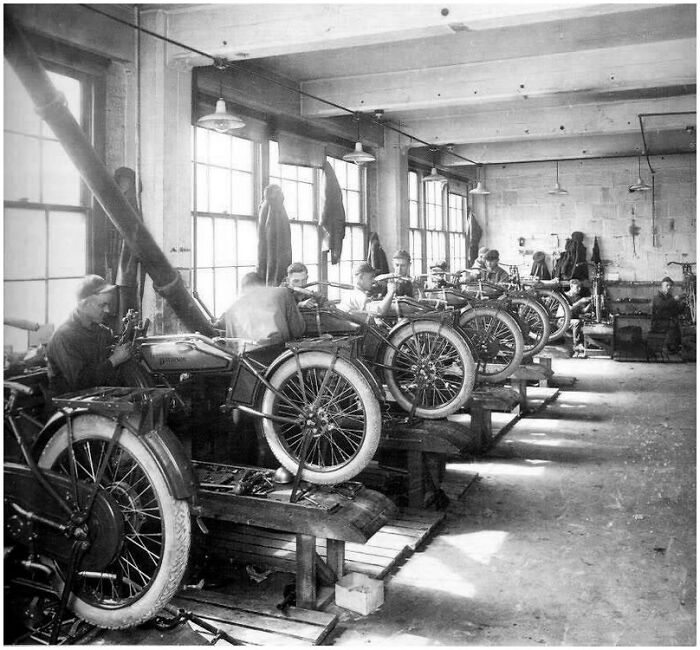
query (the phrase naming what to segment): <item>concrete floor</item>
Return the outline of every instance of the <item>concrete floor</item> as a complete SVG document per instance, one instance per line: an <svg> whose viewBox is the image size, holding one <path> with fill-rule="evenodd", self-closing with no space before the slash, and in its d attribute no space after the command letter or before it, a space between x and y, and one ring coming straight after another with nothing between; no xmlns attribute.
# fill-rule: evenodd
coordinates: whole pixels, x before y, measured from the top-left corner
<svg viewBox="0 0 700 650"><path fill-rule="evenodd" d="M455 645L642 645L649 646L696 645L696 364L659 364L554 358L552 367L557 375L577 376L577 382L537 415L521 419L486 458L449 466L481 477L458 501L451 502L445 524L433 539L386 580L384 606L365 618L338 609L341 621L328 644Z"/></svg>

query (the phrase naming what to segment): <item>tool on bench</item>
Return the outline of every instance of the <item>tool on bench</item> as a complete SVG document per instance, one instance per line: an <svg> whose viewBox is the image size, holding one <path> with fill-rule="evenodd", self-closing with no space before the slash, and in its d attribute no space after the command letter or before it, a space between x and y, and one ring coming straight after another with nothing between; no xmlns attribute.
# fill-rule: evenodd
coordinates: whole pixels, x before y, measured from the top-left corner
<svg viewBox="0 0 700 650"><path fill-rule="evenodd" d="M246 645L242 641L235 638L222 629L216 627L207 621L196 615L192 612L181 608L176 608L170 605L167 605L162 609L173 615L171 618L160 616L155 617L152 621L153 626L160 631L169 631L188 621L193 623L214 636L209 642L209 645L215 645L219 640L223 640L233 645Z"/></svg>

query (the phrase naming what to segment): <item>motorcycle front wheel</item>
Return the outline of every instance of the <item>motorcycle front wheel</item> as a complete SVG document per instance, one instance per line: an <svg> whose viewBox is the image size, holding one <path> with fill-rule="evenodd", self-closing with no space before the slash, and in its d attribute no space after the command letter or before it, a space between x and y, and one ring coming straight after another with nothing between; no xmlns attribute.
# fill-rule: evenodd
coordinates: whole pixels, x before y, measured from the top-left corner
<svg viewBox="0 0 700 650"><path fill-rule="evenodd" d="M382 362L385 382L389 391L400 407L407 412L414 412L415 416L427 419L440 419L454 413L467 402L473 389L476 375L476 367L468 344L460 332L451 327L432 320L417 320L399 329L393 333L384 351Z"/></svg>
<svg viewBox="0 0 700 650"><path fill-rule="evenodd" d="M553 343L561 339L564 335L569 327L571 319L571 311L570 306L567 300L559 291L551 289L537 289L537 297L547 310L549 314L551 327L551 331L548 342Z"/></svg>
<svg viewBox="0 0 700 650"><path fill-rule="evenodd" d="M477 364L477 380L493 383L501 382L511 375L521 364L524 352L524 341L518 322L500 306L478 306L466 310L461 314L459 324L466 336Z"/></svg>
<svg viewBox="0 0 700 650"><path fill-rule="evenodd" d="M99 572L76 572L68 607L79 617L101 628L123 628L135 626L153 617L172 597L179 585L186 568L190 544L190 516L187 501L176 499L171 495L161 470L142 440L128 429L123 429L110 454L109 448L115 429L115 420L94 414L85 414L72 418L73 454L69 453L68 432L65 424L51 437L41 452L38 463L40 467L71 475L71 464L79 481L95 484L101 463L106 460L106 467L97 489L106 491L117 504L123 518L124 536L120 549L109 565ZM65 567L57 567L57 592L61 592L64 582ZM100 534L99 529L89 534Z"/></svg>
<svg viewBox="0 0 700 650"><path fill-rule="evenodd" d="M542 351L548 342L551 332L551 326L547 309L536 299L530 296L517 296L509 299L513 306L524 337L524 360L531 361L534 356Z"/></svg>
<svg viewBox="0 0 700 650"><path fill-rule="evenodd" d="M262 429L271 451L283 467L295 475L303 459L302 479L315 484L336 484L349 480L363 470L375 454L381 434L381 419L380 404L367 378L353 361L340 357L321 351L312 351L293 356L282 363L268 379L270 387L265 388L259 409L268 416L262 418Z"/></svg>

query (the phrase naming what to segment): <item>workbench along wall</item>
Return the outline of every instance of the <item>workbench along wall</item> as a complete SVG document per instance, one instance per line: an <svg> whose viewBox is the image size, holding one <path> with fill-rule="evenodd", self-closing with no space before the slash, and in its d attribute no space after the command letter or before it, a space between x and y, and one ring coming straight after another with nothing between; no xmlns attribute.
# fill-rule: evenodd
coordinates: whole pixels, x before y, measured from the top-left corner
<svg viewBox="0 0 700 650"><path fill-rule="evenodd" d="M583 231L589 260L594 239L597 235L602 259L612 261L605 271L610 278L626 281L653 281L669 274L668 261L696 261L696 164L695 155L651 156L651 165L655 172L654 219L652 215L652 192L628 192L628 186L637 180L637 158L561 161L559 165L559 182L570 194L561 196L546 193L556 184L555 162L487 166L484 175L490 196L474 196L472 204L475 215L483 227L482 244L499 250L503 264L518 264L522 273L530 273L533 252L541 250L547 254L547 264L551 271L553 256L562 250L573 231ZM642 179L651 186L651 172L642 158ZM673 267L672 277L681 280L679 267ZM656 225L656 239L652 234L652 218ZM518 243L522 236L524 245Z"/></svg>

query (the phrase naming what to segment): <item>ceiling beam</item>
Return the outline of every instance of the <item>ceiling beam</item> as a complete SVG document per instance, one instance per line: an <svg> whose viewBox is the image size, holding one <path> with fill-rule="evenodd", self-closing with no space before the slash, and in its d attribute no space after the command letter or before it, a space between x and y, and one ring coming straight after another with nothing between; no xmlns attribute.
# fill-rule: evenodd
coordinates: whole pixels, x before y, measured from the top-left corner
<svg viewBox="0 0 700 650"><path fill-rule="evenodd" d="M455 65L390 73L379 73L304 82L300 85L304 91L357 111L380 109L388 111L419 109L430 107L475 105L508 99L525 102L527 98L565 93L584 92L594 88L600 92L650 88L667 85L694 84L696 79L695 39L688 39L537 56L514 60ZM311 117L326 117L338 114L338 109L310 98L302 98L302 114Z"/></svg>
<svg viewBox="0 0 700 650"><path fill-rule="evenodd" d="M454 153L475 160L484 165L555 160L619 157L643 154L643 146L640 132L632 133L601 135L582 137L568 137L511 142L479 143L454 146ZM677 131L669 131L668 135L660 134L660 142L666 142L667 150L652 151L653 155L678 152ZM440 155L439 165L446 168L455 167L474 167L443 150ZM418 151L412 149L415 155L419 155Z"/></svg>
<svg viewBox="0 0 700 650"><path fill-rule="evenodd" d="M568 104L561 106L538 106L536 101L516 103L513 107L499 110L481 111L443 117L436 119L402 120L402 128L416 137L440 146L449 143L475 143L505 140L521 140L632 132L639 134L639 123L636 115L644 113L663 113L695 110L696 98L695 94L691 95L632 101L580 104Z"/></svg>
<svg viewBox="0 0 700 650"><path fill-rule="evenodd" d="M456 29L489 29L511 25L526 25L555 20L620 13L621 7L615 4L550 4L452 3L448 6L432 3L376 4L347 3L303 4L244 4L229 3L225 4L182 5L182 9L172 5L156 6L155 11L166 10L168 17L168 37L210 54L232 60L240 60L353 46L361 46L443 34L453 34ZM186 58L190 65L207 65L197 55L172 48L171 55L176 58ZM625 5L624 10L645 9L656 5Z"/></svg>

